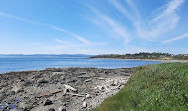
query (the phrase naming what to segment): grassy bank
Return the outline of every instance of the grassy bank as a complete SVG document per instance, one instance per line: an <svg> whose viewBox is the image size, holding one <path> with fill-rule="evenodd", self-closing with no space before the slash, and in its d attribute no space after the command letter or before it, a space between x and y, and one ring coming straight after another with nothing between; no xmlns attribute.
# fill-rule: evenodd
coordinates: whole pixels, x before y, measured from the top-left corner
<svg viewBox="0 0 188 111"><path fill-rule="evenodd" d="M137 110L158 111L187 111L188 109L188 63L163 63L165 64L161 64L145 66L138 67L136 73L132 75L128 82L125 86L120 92L113 96L106 99L98 108L94 109L94 111L126 111Z"/></svg>

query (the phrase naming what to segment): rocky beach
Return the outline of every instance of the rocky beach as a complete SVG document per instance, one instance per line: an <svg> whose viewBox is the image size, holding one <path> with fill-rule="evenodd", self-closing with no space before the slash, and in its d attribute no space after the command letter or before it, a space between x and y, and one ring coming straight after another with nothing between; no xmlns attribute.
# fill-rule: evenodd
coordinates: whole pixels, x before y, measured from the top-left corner
<svg viewBox="0 0 188 111"><path fill-rule="evenodd" d="M48 68L48 69L37 71L32 71L12 72L0 75L0 111L77 111L88 110L100 105L101 102L106 98L116 93L125 85L129 78L132 73L136 70L133 68L108 69L88 68Z"/></svg>

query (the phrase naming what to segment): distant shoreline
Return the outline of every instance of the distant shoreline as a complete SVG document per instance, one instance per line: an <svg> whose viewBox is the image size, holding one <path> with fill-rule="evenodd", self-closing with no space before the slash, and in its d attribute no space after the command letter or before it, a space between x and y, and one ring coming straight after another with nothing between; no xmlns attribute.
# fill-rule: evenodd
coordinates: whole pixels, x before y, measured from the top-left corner
<svg viewBox="0 0 188 111"><path fill-rule="evenodd" d="M114 59L127 60L131 60L144 61L155 61L168 62L188 62L188 60L163 60L157 59L159 60L155 59L129 59L115 58L89 58L92 59Z"/></svg>

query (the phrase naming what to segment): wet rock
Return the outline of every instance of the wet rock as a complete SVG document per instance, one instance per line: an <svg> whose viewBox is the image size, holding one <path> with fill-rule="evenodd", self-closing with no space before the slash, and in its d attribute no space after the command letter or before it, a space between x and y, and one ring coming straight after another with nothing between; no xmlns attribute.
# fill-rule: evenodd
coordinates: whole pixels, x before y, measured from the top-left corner
<svg viewBox="0 0 188 111"><path fill-rule="evenodd" d="M12 92L13 90L16 94L24 92L24 90L20 85L16 85L12 88Z"/></svg>
<svg viewBox="0 0 188 111"><path fill-rule="evenodd" d="M108 74L109 72L108 71L104 71L104 74Z"/></svg>
<svg viewBox="0 0 188 111"><path fill-rule="evenodd" d="M55 111L55 109L53 108L51 108L47 111Z"/></svg>
<svg viewBox="0 0 188 111"><path fill-rule="evenodd" d="M98 96L100 92L98 91L96 91L95 94L95 96Z"/></svg>
<svg viewBox="0 0 188 111"><path fill-rule="evenodd" d="M6 94L4 92L0 92L0 102L4 100L6 98Z"/></svg>
<svg viewBox="0 0 188 111"><path fill-rule="evenodd" d="M19 89L15 92L18 93L20 93L24 92L24 89Z"/></svg>
<svg viewBox="0 0 188 111"><path fill-rule="evenodd" d="M23 88L25 86L26 87L31 85L32 83L28 81L24 81L22 84Z"/></svg>
<svg viewBox="0 0 188 111"><path fill-rule="evenodd" d="M22 82L26 81L23 79L18 80L21 82Z"/></svg>
<svg viewBox="0 0 188 111"><path fill-rule="evenodd" d="M69 83L76 82L78 80L74 79L71 79L66 82Z"/></svg>
<svg viewBox="0 0 188 111"><path fill-rule="evenodd" d="M80 72L81 75L86 74L88 73L86 72Z"/></svg>
<svg viewBox="0 0 188 111"><path fill-rule="evenodd" d="M23 111L31 111L27 108L24 108Z"/></svg>
<svg viewBox="0 0 188 111"><path fill-rule="evenodd" d="M41 75L38 75L34 76L35 79L37 79L41 78Z"/></svg>
<svg viewBox="0 0 188 111"><path fill-rule="evenodd" d="M51 105L54 103L50 100L48 99L44 102L44 106Z"/></svg>
<svg viewBox="0 0 188 111"><path fill-rule="evenodd" d="M9 109L9 107L7 103L6 103L2 105L1 106L0 108L4 111L10 110Z"/></svg>
<svg viewBox="0 0 188 111"><path fill-rule="evenodd" d="M23 109L25 111L30 111L30 109L31 109L35 106L33 102L31 101L33 100L27 100L29 101L21 102L20 105Z"/></svg>
<svg viewBox="0 0 188 111"><path fill-rule="evenodd" d="M12 109L9 111L21 111L18 109Z"/></svg>
<svg viewBox="0 0 188 111"><path fill-rule="evenodd" d="M60 79L61 77L61 75L60 74L56 74L56 73L52 75L50 79L53 80Z"/></svg>
<svg viewBox="0 0 188 111"><path fill-rule="evenodd" d="M6 93L8 93L8 95L15 95L17 93L14 91L10 91Z"/></svg>
<svg viewBox="0 0 188 111"><path fill-rule="evenodd" d="M45 79L41 78L43 79L39 79L38 82L39 83L48 83L49 81Z"/></svg>
<svg viewBox="0 0 188 111"><path fill-rule="evenodd" d="M66 109L62 109L61 111L66 111Z"/></svg>

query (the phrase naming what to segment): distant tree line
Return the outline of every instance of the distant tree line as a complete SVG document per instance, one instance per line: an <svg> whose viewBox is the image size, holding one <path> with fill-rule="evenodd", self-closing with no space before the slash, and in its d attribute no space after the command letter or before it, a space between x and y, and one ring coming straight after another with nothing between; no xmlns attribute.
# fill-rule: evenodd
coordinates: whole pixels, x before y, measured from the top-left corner
<svg viewBox="0 0 188 111"><path fill-rule="evenodd" d="M188 54L183 54L175 55L167 53L159 53L155 52L151 53L145 52L139 52L141 53L129 54L121 54L123 55L118 54L102 55L98 55L90 57L91 58L111 58L126 59L157 59L166 60L177 59L181 60L182 59L188 59Z"/></svg>

